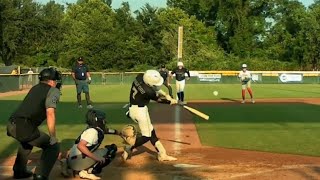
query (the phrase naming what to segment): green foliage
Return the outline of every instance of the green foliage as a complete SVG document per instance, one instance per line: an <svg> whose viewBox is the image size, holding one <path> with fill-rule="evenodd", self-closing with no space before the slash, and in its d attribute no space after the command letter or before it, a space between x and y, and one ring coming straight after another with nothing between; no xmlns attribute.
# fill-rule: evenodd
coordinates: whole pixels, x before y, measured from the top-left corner
<svg viewBox="0 0 320 180"><path fill-rule="evenodd" d="M168 0L168 7L159 9L147 4L138 11L131 12L129 2L124 2L119 9L111 9L111 0L79 0L74 4L69 4L65 7L52 0L43 5L30 0L1 0L0 5L0 57L5 65L20 64L31 66L45 66L52 65L65 68L70 68L79 56L84 57L93 71L131 71L143 68L157 67L161 64L166 64L171 68L176 67L177 55L178 26L184 26L183 47L183 60L188 68L194 70L233 70L238 68L241 63L245 62L253 64L255 69L268 70L297 70L304 70L319 69L320 47L320 5L318 0L307 10L299 1L283 0L276 0L272 1L260 0L247 1L243 0L228 1L214 0L198 0L194 1L180 0Z"/></svg>

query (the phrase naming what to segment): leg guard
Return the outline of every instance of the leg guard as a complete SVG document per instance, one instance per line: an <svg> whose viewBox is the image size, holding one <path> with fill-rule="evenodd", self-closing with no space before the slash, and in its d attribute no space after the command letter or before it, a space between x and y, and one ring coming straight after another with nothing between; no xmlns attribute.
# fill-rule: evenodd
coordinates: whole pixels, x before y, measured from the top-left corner
<svg viewBox="0 0 320 180"><path fill-rule="evenodd" d="M167 155L166 151L161 142L159 141L158 140L155 144L155 148L157 149L158 153L158 160L161 161L173 161L177 160L177 158Z"/></svg>
<svg viewBox="0 0 320 180"><path fill-rule="evenodd" d="M150 140L153 146L155 146L155 143L159 140L155 132L155 131L154 129L151 133L151 136Z"/></svg>
<svg viewBox="0 0 320 180"><path fill-rule="evenodd" d="M105 167L112 162L113 159L115 158L117 150L117 146L114 144L105 146L108 150L106 155L102 157L106 158L105 159L105 162L103 164L99 163L99 162L93 165L88 171L88 173L93 174L97 174L101 173L102 169L103 168Z"/></svg>

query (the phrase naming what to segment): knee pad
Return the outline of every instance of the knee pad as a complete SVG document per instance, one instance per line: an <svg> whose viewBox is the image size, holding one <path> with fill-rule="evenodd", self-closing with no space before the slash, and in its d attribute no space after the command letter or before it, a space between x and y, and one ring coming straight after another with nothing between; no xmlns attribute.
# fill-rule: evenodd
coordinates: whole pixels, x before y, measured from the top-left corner
<svg viewBox="0 0 320 180"><path fill-rule="evenodd" d="M106 156L105 154L104 158L108 158L112 160L113 159L115 158L117 150L117 146L114 144L110 144L112 145L107 145L104 147L108 150Z"/></svg>
<svg viewBox="0 0 320 180"><path fill-rule="evenodd" d="M155 132L155 131L154 129L151 133L151 136L150 140L152 144L152 145L156 145L154 144L159 140Z"/></svg>

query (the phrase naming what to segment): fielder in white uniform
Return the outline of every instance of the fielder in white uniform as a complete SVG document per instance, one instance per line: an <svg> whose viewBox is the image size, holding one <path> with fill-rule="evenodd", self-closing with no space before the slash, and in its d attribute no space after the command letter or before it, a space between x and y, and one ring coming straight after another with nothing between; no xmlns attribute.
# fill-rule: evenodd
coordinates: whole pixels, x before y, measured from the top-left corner
<svg viewBox="0 0 320 180"><path fill-rule="evenodd" d="M155 70L148 70L143 74L139 74L133 82L130 92L130 99L129 112L128 116L134 121L138 124L141 131L142 136L137 138L133 146L125 146L122 156L124 160L131 158L131 154L134 149L140 146L149 141L150 141L157 151L158 153L157 157L159 161L172 161L177 159L171 156L167 155L166 151L162 144L159 140L157 136L154 128L151 121L149 114L147 105L149 104L150 100L161 102L161 98L164 97L166 101L163 103L171 104L175 104L178 102L174 99L173 99L163 91L160 88L164 81L159 72Z"/></svg>
<svg viewBox="0 0 320 180"><path fill-rule="evenodd" d="M171 72L171 77L174 73L176 76L175 75L176 81L176 86L177 96L180 104L186 104L186 102L184 100L184 93L185 83L185 79L189 80L190 78L190 74L189 70L185 68L183 62L179 61L177 64L177 68L172 71ZM187 72L188 77L186 79L185 75Z"/></svg>
<svg viewBox="0 0 320 180"><path fill-rule="evenodd" d="M246 64L242 64L242 72L241 70L238 76L240 80L242 87L242 102L240 103L245 103L245 93L247 88L247 92L248 91L251 98L251 102L254 103L255 103L254 99L253 98L253 93L251 87L251 79L252 79L250 71L247 70L247 66Z"/></svg>

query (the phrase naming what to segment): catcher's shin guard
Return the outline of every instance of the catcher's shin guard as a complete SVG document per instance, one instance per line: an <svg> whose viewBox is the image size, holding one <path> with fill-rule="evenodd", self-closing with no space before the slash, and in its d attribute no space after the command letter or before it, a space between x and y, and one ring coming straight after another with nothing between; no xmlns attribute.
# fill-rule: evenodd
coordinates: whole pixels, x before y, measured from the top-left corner
<svg viewBox="0 0 320 180"><path fill-rule="evenodd" d="M177 160L177 158L167 155L166 151L164 147L160 141L157 141L155 144L155 146L158 152L158 160L161 161L173 161Z"/></svg>
<svg viewBox="0 0 320 180"><path fill-rule="evenodd" d="M107 154L103 157L105 158L105 162L103 164L98 162L92 166L93 167L89 169L88 172L89 173L93 174L97 174L101 173L102 169L103 168L105 167L112 162L113 159L115 158L117 150L117 146L114 144L110 144L112 145L107 145L104 147L108 149Z"/></svg>

